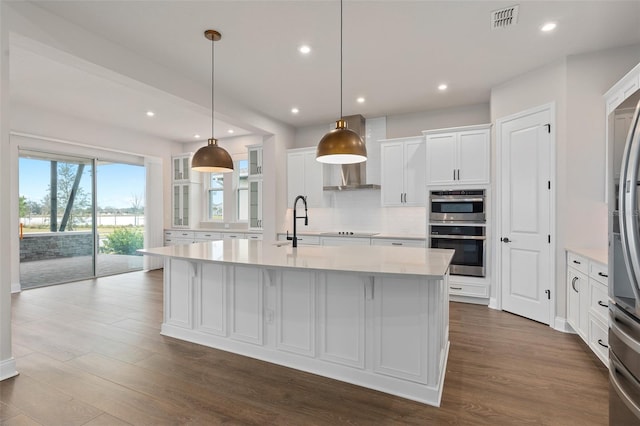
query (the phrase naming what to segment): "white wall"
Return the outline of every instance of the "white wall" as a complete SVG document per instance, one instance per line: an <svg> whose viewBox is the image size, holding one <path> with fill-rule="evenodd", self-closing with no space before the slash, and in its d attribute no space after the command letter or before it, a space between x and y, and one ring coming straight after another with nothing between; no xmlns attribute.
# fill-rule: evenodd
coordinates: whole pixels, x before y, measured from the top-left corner
<svg viewBox="0 0 640 426"><path fill-rule="evenodd" d="M427 130L479 124L485 124L490 122L490 104L482 104L437 110L423 111L398 115L387 116L387 138L407 137L421 135L423 130Z"/></svg>
<svg viewBox="0 0 640 426"><path fill-rule="evenodd" d="M569 247L582 247L606 250L608 246L607 224L608 210L605 200L605 157L606 147L605 120L606 114L603 94L640 61L640 44L617 49L611 49L567 58L567 138L566 175L567 181L566 204L566 242Z"/></svg>

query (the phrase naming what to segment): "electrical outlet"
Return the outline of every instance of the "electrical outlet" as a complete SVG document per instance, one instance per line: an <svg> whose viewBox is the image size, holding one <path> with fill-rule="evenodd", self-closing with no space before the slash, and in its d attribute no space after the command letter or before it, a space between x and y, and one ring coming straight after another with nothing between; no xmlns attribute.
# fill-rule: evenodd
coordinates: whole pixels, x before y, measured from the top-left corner
<svg viewBox="0 0 640 426"><path fill-rule="evenodd" d="M230 225L227 223L225 223L224 226L224 228L228 229Z"/></svg>

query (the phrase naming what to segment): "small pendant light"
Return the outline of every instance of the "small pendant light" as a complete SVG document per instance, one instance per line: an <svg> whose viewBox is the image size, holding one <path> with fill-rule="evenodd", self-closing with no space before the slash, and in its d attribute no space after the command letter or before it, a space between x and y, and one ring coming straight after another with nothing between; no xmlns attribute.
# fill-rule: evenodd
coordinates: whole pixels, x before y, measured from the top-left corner
<svg viewBox="0 0 640 426"><path fill-rule="evenodd" d="M336 164L344 164L359 163L367 160L366 145L358 134L347 128L347 124L343 117L342 109L343 85L342 79L343 57L342 41L343 25L343 4L342 0L340 2L340 119L336 121L336 128L325 135L318 144L316 154L316 160L323 163Z"/></svg>
<svg viewBox="0 0 640 426"><path fill-rule="evenodd" d="M215 52L214 48L215 42L221 39L221 34L215 30L208 30L203 34L207 39L211 40L212 48L212 127L211 137L208 141L208 145L199 149L194 155L192 159L192 169L196 171L205 172L224 173L233 171L233 161L229 153L224 149L218 145L218 141L214 136L214 78Z"/></svg>

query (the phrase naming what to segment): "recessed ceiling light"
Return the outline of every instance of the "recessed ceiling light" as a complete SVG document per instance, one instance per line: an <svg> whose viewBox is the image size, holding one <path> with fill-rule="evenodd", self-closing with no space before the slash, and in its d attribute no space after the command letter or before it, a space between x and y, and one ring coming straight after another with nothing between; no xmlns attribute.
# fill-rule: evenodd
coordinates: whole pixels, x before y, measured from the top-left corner
<svg viewBox="0 0 640 426"><path fill-rule="evenodd" d="M448 88L447 84L443 84L445 83L438 85L438 90L443 91L447 89Z"/></svg>
<svg viewBox="0 0 640 426"><path fill-rule="evenodd" d="M152 117L156 114L152 111L147 111L146 114L148 117Z"/></svg>
<svg viewBox="0 0 640 426"><path fill-rule="evenodd" d="M356 99L358 103L363 103L365 102L365 98L363 97L359 97Z"/></svg>
<svg viewBox="0 0 640 426"><path fill-rule="evenodd" d="M199 139L201 136L199 134L195 134L192 136L196 139Z"/></svg>
<svg viewBox="0 0 640 426"><path fill-rule="evenodd" d="M303 54L309 54L311 50L310 46L306 45L303 45L299 47L299 52Z"/></svg>
<svg viewBox="0 0 640 426"><path fill-rule="evenodd" d="M299 113L299 109L294 107L294 108L291 109L291 113L293 114L297 114Z"/></svg>
<svg viewBox="0 0 640 426"><path fill-rule="evenodd" d="M233 134L234 132L234 130L233 129L229 129L227 132L230 134Z"/></svg>
<svg viewBox="0 0 640 426"><path fill-rule="evenodd" d="M553 22L550 22L545 24L539 29L543 32L549 32L553 30L557 27L557 24Z"/></svg>

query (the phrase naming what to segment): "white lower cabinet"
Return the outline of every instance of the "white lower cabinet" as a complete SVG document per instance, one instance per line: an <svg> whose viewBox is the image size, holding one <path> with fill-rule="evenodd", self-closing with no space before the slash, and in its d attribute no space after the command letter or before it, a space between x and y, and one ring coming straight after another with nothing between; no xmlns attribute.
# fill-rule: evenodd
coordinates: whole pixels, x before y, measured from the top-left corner
<svg viewBox="0 0 640 426"><path fill-rule="evenodd" d="M376 238L371 238L371 245L387 246L408 247L418 247L422 248L426 247L426 240L404 239L398 239Z"/></svg>
<svg viewBox="0 0 640 426"><path fill-rule="evenodd" d="M196 281L195 296L195 328L206 333L222 336L226 336L227 332L227 307L226 300L227 294L225 282L227 281L226 276L227 267L220 264L204 263L200 265L199 277Z"/></svg>
<svg viewBox="0 0 640 426"><path fill-rule="evenodd" d="M231 339L237 340L262 346L263 342L264 319L263 312L264 299L263 292L263 272L260 268L235 266L232 271L231 275L227 280L230 285L230 335Z"/></svg>
<svg viewBox="0 0 640 426"><path fill-rule="evenodd" d="M193 290L192 283L197 274L197 264L189 261L177 259L166 259L164 269L165 282L164 289L164 307L165 323L174 326L184 328L192 328L193 324L192 306Z"/></svg>
<svg viewBox="0 0 640 426"><path fill-rule="evenodd" d="M360 245L371 245L371 238L355 237L328 237L324 236L320 238L320 244L324 246L337 246Z"/></svg>
<svg viewBox="0 0 640 426"><path fill-rule="evenodd" d="M281 271L276 287L276 308L275 312L276 334L276 347L281 350L311 357L315 356L316 300L316 275L293 270L291 271Z"/></svg>
<svg viewBox="0 0 640 426"><path fill-rule="evenodd" d="M608 367L608 285L607 281L608 277L607 265L573 252L567 252L567 320L569 324L599 358Z"/></svg>

